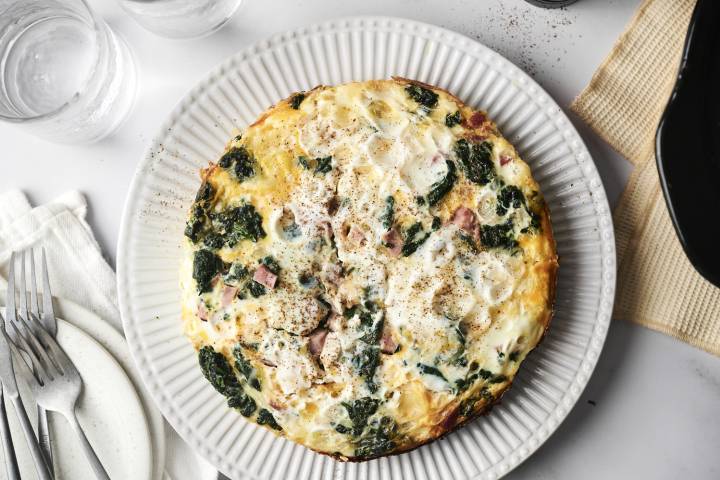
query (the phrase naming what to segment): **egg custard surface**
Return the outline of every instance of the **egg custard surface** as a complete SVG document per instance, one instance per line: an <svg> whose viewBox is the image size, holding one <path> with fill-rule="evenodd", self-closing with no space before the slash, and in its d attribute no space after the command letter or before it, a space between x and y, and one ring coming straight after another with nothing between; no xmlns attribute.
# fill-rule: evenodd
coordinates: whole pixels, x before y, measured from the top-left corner
<svg viewBox="0 0 720 480"><path fill-rule="evenodd" d="M547 207L528 166L482 111L473 111L452 95L436 87L401 78L318 87L292 96L269 109L253 124L228 143L225 153L201 172L202 183L187 219L181 273L183 329L197 350L200 368L207 379L241 415L313 450L344 460L362 460L403 452L432 441L488 410L510 385L524 359L543 337L551 318L557 259Z"/></svg>

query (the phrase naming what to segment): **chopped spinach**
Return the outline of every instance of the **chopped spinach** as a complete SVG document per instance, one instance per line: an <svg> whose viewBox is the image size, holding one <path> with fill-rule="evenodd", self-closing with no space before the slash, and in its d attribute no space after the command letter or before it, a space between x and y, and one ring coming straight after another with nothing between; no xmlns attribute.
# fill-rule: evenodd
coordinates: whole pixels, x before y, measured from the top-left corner
<svg viewBox="0 0 720 480"><path fill-rule="evenodd" d="M241 264L237 262L233 262L230 267L227 273L223 277L223 282L228 285L235 286L240 286L240 282L248 277L249 273L247 268Z"/></svg>
<svg viewBox="0 0 720 480"><path fill-rule="evenodd" d="M293 95L290 100L290 107L296 110L299 109L300 106L306 96L304 92L300 92Z"/></svg>
<svg viewBox="0 0 720 480"><path fill-rule="evenodd" d="M492 384L501 383L506 381L507 379L508 378L504 375L496 375L498 376L494 376L489 382Z"/></svg>
<svg viewBox="0 0 720 480"><path fill-rule="evenodd" d="M441 371L437 368L433 366L427 365L428 364L417 363L417 367L421 374L435 376L439 378L448 383L447 379Z"/></svg>
<svg viewBox="0 0 720 480"><path fill-rule="evenodd" d="M282 427L277 423L272 413L267 410L263 408L259 411L257 416L257 420L256 420L259 425L267 425L275 430L281 431Z"/></svg>
<svg viewBox="0 0 720 480"><path fill-rule="evenodd" d="M266 234L262 226L262 218L253 205L249 203L245 203L238 207L232 207L214 215L214 218L223 230L223 236L227 245L231 247L235 246L239 241L247 239L256 242L261 238L265 238Z"/></svg>
<svg viewBox="0 0 720 480"><path fill-rule="evenodd" d="M317 158L316 161L317 163L314 171L317 173L324 174L329 172L332 168L332 156Z"/></svg>
<svg viewBox="0 0 720 480"><path fill-rule="evenodd" d="M462 231L458 231L458 237L469 247L470 251L474 253L478 253L479 251L478 247L474 238L466 233Z"/></svg>
<svg viewBox="0 0 720 480"><path fill-rule="evenodd" d="M514 236L513 223L511 219L508 219L507 221L501 224L493 225L480 225L480 235L482 245L489 248L498 248L513 249L517 247L518 243Z"/></svg>
<svg viewBox="0 0 720 480"><path fill-rule="evenodd" d="M425 233L420 222L417 222L408 228L404 235L405 239L401 250L401 254L406 257L414 253L427 239L430 235L429 233Z"/></svg>
<svg viewBox="0 0 720 480"><path fill-rule="evenodd" d="M324 174L329 172L332 168L332 156L324 157L320 157L313 159L308 158L307 156L302 155L297 158L299 163L305 170L313 170L317 174Z"/></svg>
<svg viewBox="0 0 720 480"><path fill-rule="evenodd" d="M522 351L517 350L512 352L511 352L509 356L508 357L509 360L513 362L517 362L519 359L521 352Z"/></svg>
<svg viewBox="0 0 720 480"><path fill-rule="evenodd" d="M355 455L363 457L376 457L387 453L395 449L397 445L394 439L397 434L397 423L390 417L384 416L378 420L373 421L362 436L356 443L355 447Z"/></svg>
<svg viewBox="0 0 720 480"><path fill-rule="evenodd" d="M435 216L432 221L431 227L432 231L435 231L439 229L442 225L442 221L439 217Z"/></svg>
<svg viewBox="0 0 720 480"><path fill-rule="evenodd" d="M260 260L260 263L263 265L275 275L279 275L280 271L280 267L277 261L273 256L267 256Z"/></svg>
<svg viewBox="0 0 720 480"><path fill-rule="evenodd" d="M447 114L445 119L445 123L447 127L451 128L461 123L462 119L460 111L456 111L456 112Z"/></svg>
<svg viewBox="0 0 720 480"><path fill-rule="evenodd" d="M311 159L303 155L302 155L298 157L298 161L303 168L308 169L308 170L312 168L311 161Z"/></svg>
<svg viewBox="0 0 720 480"><path fill-rule="evenodd" d="M447 160L446 162L448 170L444 178L434 183L431 187L430 191L427 195L427 201L430 206L434 206L451 190L457 179L456 168L454 162Z"/></svg>
<svg viewBox="0 0 720 480"><path fill-rule="evenodd" d="M261 386L255 370L250 361L243 356L242 349L243 348L241 344L237 344L233 349L233 355L235 359L235 367L246 379L250 386L259 391L261 390Z"/></svg>
<svg viewBox="0 0 720 480"><path fill-rule="evenodd" d="M529 225L521 230L521 233L527 233L535 231L539 231L541 227L541 222L540 215L534 211L527 207L527 211L531 219L531 221Z"/></svg>
<svg viewBox="0 0 720 480"><path fill-rule="evenodd" d="M266 288L261 284L253 280L249 281L247 287L247 288L251 295L256 298L266 294Z"/></svg>
<svg viewBox="0 0 720 480"><path fill-rule="evenodd" d="M210 232L206 234L203 240L203 244L207 247L212 250L217 250L223 247L225 240L222 235L216 232Z"/></svg>
<svg viewBox="0 0 720 480"><path fill-rule="evenodd" d="M456 351L450 359L450 364L458 366L463 367L467 366L468 361L466 355L466 339L464 334L460 328L456 326L455 331L458 338L459 345Z"/></svg>
<svg viewBox="0 0 720 480"><path fill-rule="evenodd" d="M374 393L378 387L374 380L375 373L380 363L380 349L378 345L364 344L363 348L352 359L352 364L355 368L360 376L364 377L369 390Z"/></svg>
<svg viewBox="0 0 720 480"><path fill-rule="evenodd" d="M209 207L213 198L215 194L215 190L210 183L206 181L201 186L201 187L196 195L195 203L201 205L205 208Z"/></svg>
<svg viewBox="0 0 720 480"><path fill-rule="evenodd" d="M299 273L298 280L299 284L304 288L310 289L318 287L320 283L319 282L318 278L307 272Z"/></svg>
<svg viewBox="0 0 720 480"><path fill-rule="evenodd" d="M408 84L405 88L405 90L412 99L423 106L429 109L433 108L437 105L439 96L435 92L415 84Z"/></svg>
<svg viewBox="0 0 720 480"><path fill-rule="evenodd" d="M212 280L224 267L224 263L216 254L209 250L205 249L201 249L195 252L193 263L193 277L197 283L197 288L199 293L204 293L211 290L211 284Z"/></svg>
<svg viewBox="0 0 720 480"><path fill-rule="evenodd" d="M232 408L238 409L241 414L246 417L250 417L256 410L257 406L254 400L241 389L237 395L232 396L228 398L228 405Z"/></svg>
<svg viewBox="0 0 720 480"><path fill-rule="evenodd" d="M364 397L350 402L342 402L342 406L345 408L352 423L352 434L355 436L359 436L367 425L370 417L375 414L379 406L379 399L368 397Z"/></svg>
<svg viewBox="0 0 720 480"><path fill-rule="evenodd" d="M474 183L481 185L485 185L492 181L495 177L495 172L493 163L491 159L492 153L492 144L486 141L479 144L470 144L466 139L461 139L456 142L454 149L455 153L462 165L467 178Z"/></svg>
<svg viewBox="0 0 720 480"><path fill-rule="evenodd" d="M242 146L237 147L233 147L226 152L221 158L218 163L218 165L226 169L233 167L232 170L236 178L241 182L255 175L257 168L257 162L247 149Z"/></svg>
<svg viewBox="0 0 720 480"><path fill-rule="evenodd" d="M519 208L525 204L525 198L521 190L517 186L511 185L507 185L502 187L497 196L496 212L499 217L505 215L510 208Z"/></svg>
<svg viewBox="0 0 720 480"><path fill-rule="evenodd" d="M386 230L390 230L393 224L394 220L394 210L395 200L393 196L388 196L385 200L385 208L380 218L383 226Z"/></svg>
<svg viewBox="0 0 720 480"><path fill-rule="evenodd" d="M204 228L206 216L204 208L200 204L195 204L192 209L192 213L187 221L186 226L183 234L190 239L193 243L197 243Z"/></svg>
<svg viewBox="0 0 720 480"><path fill-rule="evenodd" d="M479 373L479 376L486 380L491 378L493 376L492 372L489 371L485 369L480 369L478 373Z"/></svg>
<svg viewBox="0 0 720 480"><path fill-rule="evenodd" d="M241 414L247 417L251 416L256 409L256 405L254 401L244 390L228 361L221 353L217 352L210 346L206 346L201 348L198 354L200 367L203 374L212 386L220 393L228 398L228 405L232 408L237 408Z"/></svg>
<svg viewBox="0 0 720 480"><path fill-rule="evenodd" d="M351 433L352 429L351 428L341 424L337 424L335 427L335 430L340 433L342 434L346 434Z"/></svg>

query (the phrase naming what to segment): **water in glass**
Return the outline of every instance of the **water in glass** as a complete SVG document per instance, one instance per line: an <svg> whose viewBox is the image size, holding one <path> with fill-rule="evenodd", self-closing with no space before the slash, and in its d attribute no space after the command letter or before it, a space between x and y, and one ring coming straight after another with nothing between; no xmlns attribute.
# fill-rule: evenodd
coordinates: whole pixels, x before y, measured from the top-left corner
<svg viewBox="0 0 720 480"><path fill-rule="evenodd" d="M66 143L95 141L110 133L119 125L130 109L135 95L135 69L131 55L125 43L113 33L103 21L96 17L83 0L5 0L0 2L0 100L0 119L20 124L39 136Z"/></svg>

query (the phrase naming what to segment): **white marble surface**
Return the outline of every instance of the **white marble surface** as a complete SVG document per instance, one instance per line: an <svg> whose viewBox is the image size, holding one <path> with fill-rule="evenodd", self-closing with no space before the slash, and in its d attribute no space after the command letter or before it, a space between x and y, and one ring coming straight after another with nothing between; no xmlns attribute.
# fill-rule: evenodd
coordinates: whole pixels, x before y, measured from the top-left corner
<svg viewBox="0 0 720 480"><path fill-rule="evenodd" d="M20 187L37 203L47 201L68 189L77 188L87 195L90 205L90 222L107 257L114 263L116 243L124 199L136 165L152 135L180 97L220 61L251 42L276 32L344 15L395 15L429 22L464 33L492 47L529 72L565 107L584 87L638 6L640 0L582 0L567 9L550 11L536 9L518 0L365 0L361 2L330 0L246 0L230 23L218 33L204 39L176 41L161 39L141 29L111 0L89 0L116 30L124 36L136 55L141 77L137 103L127 122L114 136L91 146L54 145L27 135L13 126L0 125L0 143L3 147L3 168L0 177L0 191ZM515 479L603 479L607 478L698 479L720 479L720 359L671 338L624 322L613 323L606 347L587 389L566 421L540 450L508 477ZM594 156L612 203L618 198L629 173L629 165L571 115Z"/></svg>

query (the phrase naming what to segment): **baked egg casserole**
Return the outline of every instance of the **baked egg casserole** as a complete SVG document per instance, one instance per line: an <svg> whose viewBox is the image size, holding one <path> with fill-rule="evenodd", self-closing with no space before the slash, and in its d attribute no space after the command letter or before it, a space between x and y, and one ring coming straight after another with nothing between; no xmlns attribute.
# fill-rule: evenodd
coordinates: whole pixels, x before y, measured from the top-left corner
<svg viewBox="0 0 720 480"><path fill-rule="evenodd" d="M489 409L510 385L524 359L542 338L551 320L557 262L548 209L528 166L482 111L474 111L447 92L427 84L398 78L315 88L279 102L228 143L225 153L201 172L202 183L187 219L181 275L183 329L197 350L200 368L209 382L243 416L313 450L344 460L359 461L407 451L434 440Z"/></svg>

